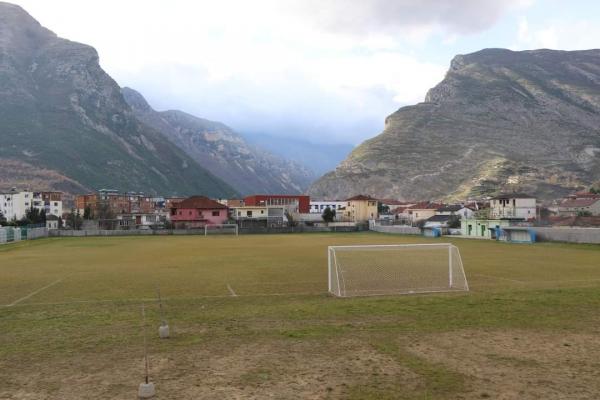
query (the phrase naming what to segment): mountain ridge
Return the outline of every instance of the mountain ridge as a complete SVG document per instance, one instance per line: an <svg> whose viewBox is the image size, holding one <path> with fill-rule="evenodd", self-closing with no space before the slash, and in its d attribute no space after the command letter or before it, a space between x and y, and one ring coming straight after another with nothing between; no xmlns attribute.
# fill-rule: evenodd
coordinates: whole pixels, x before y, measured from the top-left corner
<svg viewBox="0 0 600 400"><path fill-rule="evenodd" d="M295 194L305 190L315 177L312 173L300 164L288 161L247 142L245 138L223 123L206 119L178 110L155 111L142 95L133 89L126 87L121 89L124 97L139 120L157 130L211 173L228 182L239 192L246 195L265 192Z"/></svg>
<svg viewBox="0 0 600 400"><path fill-rule="evenodd" d="M162 139L160 133L139 123L121 95L119 85L100 67L98 54L93 47L61 38L42 26L21 7L7 3L0 3L0 129L0 160L6 165L26 165L45 171L56 179L48 184L48 189L71 191L91 190L106 187L171 195L184 195L200 192L216 196L228 196L237 193L229 185L202 168L177 147ZM0 172L0 187L4 189L25 184L32 171L17 168Z"/></svg>
<svg viewBox="0 0 600 400"><path fill-rule="evenodd" d="M454 200L495 194L503 190L520 189L546 199L557 198L571 191L589 186L600 179L600 50L571 51L533 50L519 52L503 49L485 49L478 52L454 57L444 79L428 92L424 102L401 108L386 118L384 130L381 134L362 143L333 171L326 174L311 186L310 194L320 197L341 198L363 192L380 197L394 197L406 200L428 198Z"/></svg>

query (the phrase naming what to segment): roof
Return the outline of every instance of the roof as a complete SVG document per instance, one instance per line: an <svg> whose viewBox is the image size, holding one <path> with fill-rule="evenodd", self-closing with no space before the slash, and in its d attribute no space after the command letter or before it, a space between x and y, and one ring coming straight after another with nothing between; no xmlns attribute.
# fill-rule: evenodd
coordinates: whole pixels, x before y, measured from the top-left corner
<svg viewBox="0 0 600 400"><path fill-rule="evenodd" d="M511 198L536 198L533 196L529 195L525 193L513 192L515 193L500 193L497 195L491 198L491 200L495 200Z"/></svg>
<svg viewBox="0 0 600 400"><path fill-rule="evenodd" d="M194 209L226 209L226 206L216 201L204 196L192 196L174 205L175 208Z"/></svg>
<svg viewBox="0 0 600 400"><path fill-rule="evenodd" d="M446 222L453 216L447 215L435 215L425 220L428 222Z"/></svg>
<svg viewBox="0 0 600 400"><path fill-rule="evenodd" d="M374 200L378 200L370 196L364 195L357 195L350 198L346 199L346 201L359 201Z"/></svg>
<svg viewBox="0 0 600 400"><path fill-rule="evenodd" d="M460 210L464 208L462 205L449 205L447 206L441 207L437 209L437 211L442 212L455 212Z"/></svg>
<svg viewBox="0 0 600 400"><path fill-rule="evenodd" d="M579 207L588 207L594 204L599 201L600 201L600 198L580 198L578 199L570 199L566 200L559 204L559 207L566 207L570 208Z"/></svg>
<svg viewBox="0 0 600 400"><path fill-rule="evenodd" d="M413 204L415 203L408 202L392 199L379 199L379 202L386 205L406 205Z"/></svg>
<svg viewBox="0 0 600 400"><path fill-rule="evenodd" d="M443 206L442 204L427 202L420 202L418 203L408 207L408 209L415 210L424 210L422 209L429 210L436 210Z"/></svg>

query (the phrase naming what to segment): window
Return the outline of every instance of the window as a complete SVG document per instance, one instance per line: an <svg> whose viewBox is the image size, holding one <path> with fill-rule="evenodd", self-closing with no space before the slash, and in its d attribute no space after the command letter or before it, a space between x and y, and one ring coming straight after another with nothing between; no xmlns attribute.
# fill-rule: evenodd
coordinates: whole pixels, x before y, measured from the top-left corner
<svg viewBox="0 0 600 400"><path fill-rule="evenodd" d="M264 214L264 210L261 210L261 214Z"/></svg>
<svg viewBox="0 0 600 400"><path fill-rule="evenodd" d="M218 216L220 215L220 211L212 211L212 216Z"/></svg>
<svg viewBox="0 0 600 400"><path fill-rule="evenodd" d="M247 211L246 215L248 216L246 217L252 217L252 211Z"/></svg>
<svg viewBox="0 0 600 400"><path fill-rule="evenodd" d="M181 215L182 215L182 211L179 211L178 214Z"/></svg>
<svg viewBox="0 0 600 400"><path fill-rule="evenodd" d="M238 216L241 216L241 211L238 211Z"/></svg>

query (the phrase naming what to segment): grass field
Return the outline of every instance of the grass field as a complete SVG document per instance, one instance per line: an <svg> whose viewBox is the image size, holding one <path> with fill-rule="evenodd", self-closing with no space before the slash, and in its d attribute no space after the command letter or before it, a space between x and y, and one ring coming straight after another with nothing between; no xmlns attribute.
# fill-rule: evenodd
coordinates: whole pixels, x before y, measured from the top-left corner
<svg viewBox="0 0 600 400"><path fill-rule="evenodd" d="M150 374L157 387L157 399L280 399L600 399L600 246L557 244L514 245L481 240L443 239L459 246L471 292L459 293L339 299L327 295L327 245L414 243L436 242L432 239L368 233L345 234L293 234L283 235L82 238L54 238L0 246L0 399L133 399L143 376L140 306L143 301L148 310ZM159 283L173 338L161 341L156 333L160 320L154 293Z"/></svg>

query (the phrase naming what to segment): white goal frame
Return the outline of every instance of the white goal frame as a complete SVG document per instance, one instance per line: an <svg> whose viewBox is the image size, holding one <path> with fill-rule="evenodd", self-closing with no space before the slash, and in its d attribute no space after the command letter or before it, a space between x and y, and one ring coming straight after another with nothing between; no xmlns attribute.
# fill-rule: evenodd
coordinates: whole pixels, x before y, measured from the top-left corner
<svg viewBox="0 0 600 400"><path fill-rule="evenodd" d="M364 245L328 246L328 290L330 294L339 297L368 296L402 294L425 293L460 291L469 291L469 288L462 261L458 247L450 243L431 243L429 244L403 244L381 245ZM377 290L365 290L366 293L356 294L348 294L343 274L343 267L341 271L336 256L336 250L358 250L363 249L372 251L379 249L386 250L408 248L413 248L426 249L427 247L438 248L447 248L448 254L447 286L443 287L434 287L430 288L424 287L415 288L411 289L407 288L399 288L396 290L387 290L381 293L373 293Z"/></svg>
<svg viewBox="0 0 600 400"><path fill-rule="evenodd" d="M239 236L239 232L238 225L236 224L209 224L204 226L204 232L205 236L209 235L210 228L234 228L233 232L232 233L234 232L235 236ZM224 234L228 232L222 231L224 232L219 232L220 234Z"/></svg>

